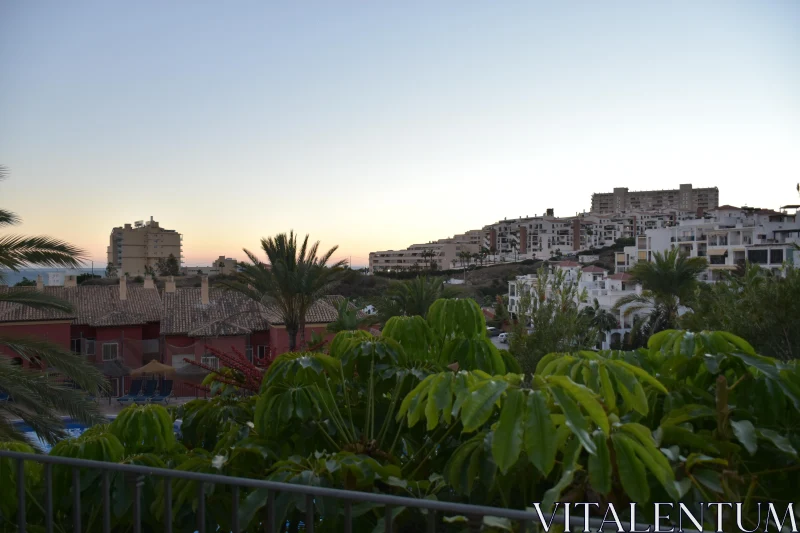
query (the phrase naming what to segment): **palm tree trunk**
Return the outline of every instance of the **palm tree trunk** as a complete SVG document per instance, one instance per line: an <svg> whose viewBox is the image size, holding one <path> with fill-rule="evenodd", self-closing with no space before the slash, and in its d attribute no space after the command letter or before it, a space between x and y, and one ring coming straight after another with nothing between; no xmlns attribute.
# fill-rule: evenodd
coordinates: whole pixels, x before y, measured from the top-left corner
<svg viewBox="0 0 800 533"><path fill-rule="evenodd" d="M286 327L289 343L289 351L293 353L296 349L297 335L298 331L298 327L294 325L288 325L287 323Z"/></svg>

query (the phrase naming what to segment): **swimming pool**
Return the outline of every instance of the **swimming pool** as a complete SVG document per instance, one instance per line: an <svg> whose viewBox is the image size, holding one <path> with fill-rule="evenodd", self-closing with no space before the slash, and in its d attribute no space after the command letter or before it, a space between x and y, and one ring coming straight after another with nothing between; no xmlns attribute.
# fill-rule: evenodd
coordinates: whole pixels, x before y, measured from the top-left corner
<svg viewBox="0 0 800 533"><path fill-rule="evenodd" d="M32 445L44 453L49 453L52 446L41 439L32 428L23 422L15 422L14 427L23 433ZM67 434L67 438L73 438L79 436L88 429L88 426L80 422L69 419L64 419L64 426ZM174 422L174 430L177 435L181 425L181 419ZM111 422L117 417L109 416L107 421Z"/></svg>

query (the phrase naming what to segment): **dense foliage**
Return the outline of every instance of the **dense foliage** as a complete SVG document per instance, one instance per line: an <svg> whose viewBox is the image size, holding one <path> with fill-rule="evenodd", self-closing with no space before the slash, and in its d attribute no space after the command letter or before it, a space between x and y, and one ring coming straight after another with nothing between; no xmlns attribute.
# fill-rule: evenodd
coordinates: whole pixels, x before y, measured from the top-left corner
<svg viewBox="0 0 800 533"><path fill-rule="evenodd" d="M537 274L535 282L529 292L521 283L515 288L520 296L515 314L518 319L511 336L510 350L519 360L523 370L527 374L533 373L540 359L549 353L593 348L601 340L601 333L606 332L605 315L600 309L585 312L579 311L579 304L586 301L585 291L579 291L578 280L568 280L564 271L559 269L552 273L542 267Z"/></svg>
<svg viewBox="0 0 800 533"><path fill-rule="evenodd" d="M797 320L800 315L800 270L788 267L778 275L756 265L747 264L738 273L726 276L726 282L700 286L697 295L694 299L693 312L684 315L681 322L685 328L694 330L711 329L727 330L749 340L759 353L784 360L800 358L800 325Z"/></svg>
<svg viewBox="0 0 800 533"><path fill-rule="evenodd" d="M624 309L625 315L635 315L632 336L636 346L642 345L648 337L660 331L676 327L681 310L692 304L699 284L698 277L708 267L707 260L703 257L690 257L680 252L677 247L663 253L654 252L652 261L638 261L630 272L634 280L642 285L644 291L640 294L633 294L619 299L615 306L615 310Z"/></svg>
<svg viewBox="0 0 800 533"><path fill-rule="evenodd" d="M487 338L483 314L472 300L437 300L426 315L390 319L379 338L362 331L338 333L326 353L288 353L278 357L266 373L256 396L226 384L213 399L188 402L173 414L183 420L179 439L172 436L169 413L160 406L130 407L110 425L95 427L79 438L61 441L52 454L391 494L519 508L535 502L593 501L625 508L628 502L681 502L694 510L701 501L744 501L746 528L756 527L756 503L797 497L800 414L800 367L758 355L746 341L725 332L664 331L650 338L647 348L635 351L552 353L540 359L533 374L523 374L508 353L497 350ZM180 482L172 490L175 531L194 531L198 491L193 482ZM207 530L229 530L232 491L217 485L206 494ZM267 496L264 491L241 491L240 519L247 531L263 531ZM275 498L276 522L295 528L306 512L304 498L281 493ZM130 481L114 477L114 531L130 530ZM148 504L143 510L147 529L161 530L164 486L148 480L143 488ZM318 530L340 532L343 508L321 497L314 502ZM100 502L97 485L87 472L83 495L86 531L97 531ZM382 531L382 510L366 504L353 508L354 531ZM402 531L422 531L426 518L416 510L394 508L396 528ZM42 496L41 477L34 472L29 477L28 517L37 520ZM54 470L61 526L69 531L66 478ZM0 484L0 502L14 502L12 484ZM440 531L459 531L460 525L441 522ZM13 523L14 509L5 505L0 510ZM500 521L492 527L516 528Z"/></svg>

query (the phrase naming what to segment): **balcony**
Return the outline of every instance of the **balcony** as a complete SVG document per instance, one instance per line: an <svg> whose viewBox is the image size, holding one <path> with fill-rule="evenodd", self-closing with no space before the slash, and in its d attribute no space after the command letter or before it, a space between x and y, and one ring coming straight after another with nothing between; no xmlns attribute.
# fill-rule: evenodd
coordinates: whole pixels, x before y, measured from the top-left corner
<svg viewBox="0 0 800 533"><path fill-rule="evenodd" d="M35 465L43 474L42 512L48 531L52 531L55 518L54 508L61 499L71 498L72 531L81 531L93 521L97 531L112 532L112 485L117 491L122 487L129 489L133 502L129 516L134 531L142 531L142 511L152 504L144 499L143 486L163 487L163 531L172 532L173 503L181 502L173 486L193 484L197 487L191 502L195 512L198 533L223 530L241 533L240 508L249 495L257 491L266 493L266 512L257 527L269 533L283 530L284 526L276 518L276 502L284 494L305 497L304 531L310 533L322 522L323 500L332 507L328 511L343 516L343 532L353 533L353 506L366 504L373 508L384 507L383 532L392 533L395 529L393 510L406 508L408 512L417 512L424 516L425 531L431 533L442 529L444 516L467 516L467 531L481 531L485 517L501 518L521 524L526 531L534 524L541 524L538 512L515 509L480 506L436 500L245 478L180 470L0 450L0 457L15 461L17 487L26 487L26 473L32 472ZM19 532L28 530L26 513L28 490L17 490L17 524ZM230 502L230 525L224 529L214 522L207 505L226 506ZM65 474L71 470L71 495L54 493L54 471ZM102 495L97 502L81 499L81 490L87 488L81 479L94 478ZM591 518L586 526L594 530L602 527L602 518ZM564 513L555 513L551 520L555 524L565 524ZM651 525L633 524L634 529L642 531L653 530ZM63 515L59 515L59 519L69 519ZM686 533L696 533L685 528Z"/></svg>

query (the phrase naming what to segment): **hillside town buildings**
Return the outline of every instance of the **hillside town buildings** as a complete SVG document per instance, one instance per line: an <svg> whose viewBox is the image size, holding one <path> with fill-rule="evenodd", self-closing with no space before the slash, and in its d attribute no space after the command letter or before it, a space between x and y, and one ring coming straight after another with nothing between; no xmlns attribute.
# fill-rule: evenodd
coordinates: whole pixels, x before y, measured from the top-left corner
<svg viewBox="0 0 800 533"><path fill-rule="evenodd" d="M678 189L653 191L630 191L626 188L617 188L611 193L593 193L591 211L564 217L556 216L553 209L546 209L544 213L510 219L505 219L448 239L413 245L405 250L389 250L370 253L370 273L417 269L430 264L431 260L420 255L420 251L430 249L435 252L434 261L439 269L460 267L459 254L463 251L486 254L494 261L520 261L528 259L543 260L614 245L620 239L630 239L644 234L649 230L673 227L684 221L693 220L718 207L719 197L718 187L694 189L691 184L682 184Z"/></svg>
<svg viewBox="0 0 800 533"><path fill-rule="evenodd" d="M453 268L460 264L460 254L464 253L475 254L481 251L484 234L483 230L471 230L463 234L454 235L453 237L423 244L414 244L403 250L388 250L369 253L369 269L371 273L395 271L405 271L417 269L424 270L430 268L430 264L435 264L438 271Z"/></svg>
<svg viewBox="0 0 800 533"><path fill-rule="evenodd" d="M720 279L722 272L734 270L746 261L776 271L786 265L800 265L800 222L797 215L797 206L785 206L779 211L765 209L725 205L709 211L701 218L683 220L669 227L649 229L637 237L635 244L616 254L615 265L617 272L629 271L639 261L652 261L655 252L661 253L676 248L689 257L705 257L709 263L708 270L701 278L706 281L714 281Z"/></svg>
<svg viewBox="0 0 800 533"><path fill-rule="evenodd" d="M596 193L592 195L591 212L600 214L617 213L622 213L634 211L661 211L669 209L684 211L705 211L719 207L719 192L717 187L695 189L691 184L681 184L678 189L642 191L631 191L627 188L622 187L613 189L612 193Z"/></svg>
<svg viewBox="0 0 800 533"><path fill-rule="evenodd" d="M182 259L182 235L176 231L162 228L151 216L149 221L138 221L132 224L126 224L122 227L113 228L109 240L109 245L107 249L107 262L115 266L120 275L141 276L147 274L150 269L154 270L159 260L168 258L172 254L180 263Z"/></svg>

